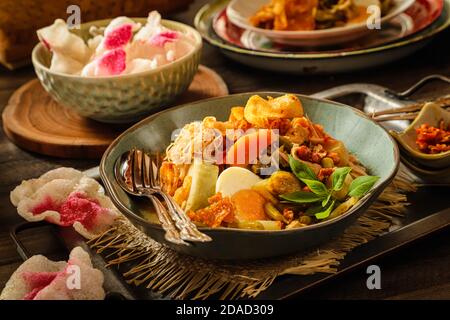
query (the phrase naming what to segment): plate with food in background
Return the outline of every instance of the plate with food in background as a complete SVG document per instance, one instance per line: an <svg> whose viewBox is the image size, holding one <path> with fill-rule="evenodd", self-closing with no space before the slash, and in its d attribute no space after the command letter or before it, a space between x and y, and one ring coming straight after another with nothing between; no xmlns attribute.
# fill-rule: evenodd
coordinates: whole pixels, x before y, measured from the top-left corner
<svg viewBox="0 0 450 320"><path fill-rule="evenodd" d="M446 29L450 24L450 0L438 1L420 1L421 5L417 7L418 11L417 16L426 26L430 17L433 22L421 30L411 35L392 42L368 48L330 52L307 52L259 50L249 49L229 41L225 40L214 31L213 24L218 15L228 6L229 0L217 0L202 7L196 15L194 23L196 28L208 43L220 49L222 53L231 59L243 64L253 67L273 72L281 72L295 74L330 74L360 70L377 66L401 59L413 53L427 45L431 39ZM234 35L234 39L240 36Z"/></svg>
<svg viewBox="0 0 450 320"><path fill-rule="evenodd" d="M227 15L232 23L244 29L254 31L264 35L275 42L296 46L322 46L333 45L359 38L377 30L384 23L396 17L410 7L416 0L340 0L336 1L318 0L262 0L254 1L232 0L227 7Z"/></svg>
<svg viewBox="0 0 450 320"><path fill-rule="evenodd" d="M364 37L336 45L316 47L303 47L287 45L282 43L275 42L263 34L234 25L228 18L226 8L217 14L212 24L214 31L220 38L229 43L247 49L271 52L295 52L299 53L314 52L343 52L379 46L400 40L404 38L412 35L428 27L441 15L443 8L443 0L417 0L404 12L382 25L384 26L375 33L371 33Z"/></svg>

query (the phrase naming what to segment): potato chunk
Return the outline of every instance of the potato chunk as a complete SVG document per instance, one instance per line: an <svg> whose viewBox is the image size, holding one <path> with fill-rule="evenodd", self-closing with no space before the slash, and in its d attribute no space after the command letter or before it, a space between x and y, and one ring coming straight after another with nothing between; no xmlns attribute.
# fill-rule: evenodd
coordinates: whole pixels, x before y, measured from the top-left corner
<svg viewBox="0 0 450 320"><path fill-rule="evenodd" d="M303 116L303 108L299 99L294 94L287 94L276 98L268 98L267 100L257 95L250 97L245 107L244 112L245 119L254 126L260 128L266 128L270 127L270 121L284 119L290 119Z"/></svg>

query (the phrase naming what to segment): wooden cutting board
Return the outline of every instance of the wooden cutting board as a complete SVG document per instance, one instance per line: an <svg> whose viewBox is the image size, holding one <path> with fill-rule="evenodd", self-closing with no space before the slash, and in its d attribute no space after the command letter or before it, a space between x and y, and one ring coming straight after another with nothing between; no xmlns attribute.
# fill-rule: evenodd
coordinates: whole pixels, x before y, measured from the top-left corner
<svg viewBox="0 0 450 320"><path fill-rule="evenodd" d="M38 79L34 79L23 85L13 93L2 115L3 127L6 134L15 144L25 149L46 155L67 158L100 158L110 143L130 125L106 124L82 117L76 113L60 105L50 97L41 85ZM178 100L174 105L212 97L227 95L228 89L222 78L212 70L201 65L188 90Z"/></svg>

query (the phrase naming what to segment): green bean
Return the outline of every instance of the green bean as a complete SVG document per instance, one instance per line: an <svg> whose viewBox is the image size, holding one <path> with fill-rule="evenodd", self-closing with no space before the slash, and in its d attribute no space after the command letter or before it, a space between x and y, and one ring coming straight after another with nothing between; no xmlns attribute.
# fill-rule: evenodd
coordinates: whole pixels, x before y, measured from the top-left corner
<svg viewBox="0 0 450 320"><path fill-rule="evenodd" d="M253 186L252 185L252 189L256 191L267 200L271 202L273 204L277 204L278 202L278 201L267 189L263 184L260 184L259 182Z"/></svg>
<svg viewBox="0 0 450 320"><path fill-rule="evenodd" d="M236 228L243 229L260 230L264 230L264 226L258 221L239 221L237 222L232 224L231 226Z"/></svg>
<svg viewBox="0 0 450 320"><path fill-rule="evenodd" d="M264 205L265 213L272 219L277 221L281 221L285 223L287 223L287 221L285 217L278 211L272 203L269 202Z"/></svg>
<svg viewBox="0 0 450 320"><path fill-rule="evenodd" d="M312 218L308 216L300 216L302 217L298 217L300 218L298 219L300 223L307 225L311 224L312 222Z"/></svg>
<svg viewBox="0 0 450 320"><path fill-rule="evenodd" d="M306 225L302 223L298 220L295 220L293 221L285 227L287 228L285 229L291 229L300 228L306 226Z"/></svg>
<svg viewBox="0 0 450 320"><path fill-rule="evenodd" d="M239 221L231 226L236 227L241 229L262 230L281 230L282 225L280 221L263 220L247 221Z"/></svg>
<svg viewBox="0 0 450 320"><path fill-rule="evenodd" d="M257 220L262 226L263 224L264 230L281 230L282 224L280 221L262 220Z"/></svg>
<svg viewBox="0 0 450 320"><path fill-rule="evenodd" d="M350 197L350 198L336 207L331 213L327 219L327 220L335 218L345 213L346 212L353 206L358 202L358 198L354 197Z"/></svg>

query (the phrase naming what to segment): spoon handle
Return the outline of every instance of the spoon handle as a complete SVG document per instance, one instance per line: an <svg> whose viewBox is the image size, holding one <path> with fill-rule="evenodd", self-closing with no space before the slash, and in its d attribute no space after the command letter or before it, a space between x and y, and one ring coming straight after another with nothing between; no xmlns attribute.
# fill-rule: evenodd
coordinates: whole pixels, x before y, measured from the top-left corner
<svg viewBox="0 0 450 320"><path fill-rule="evenodd" d="M162 227L165 231L165 239L170 242L177 244L185 245L189 245L189 243L185 242L181 237L179 232L175 227L165 207L161 202L155 195L151 194L144 194L149 198L153 205L157 214Z"/></svg>

